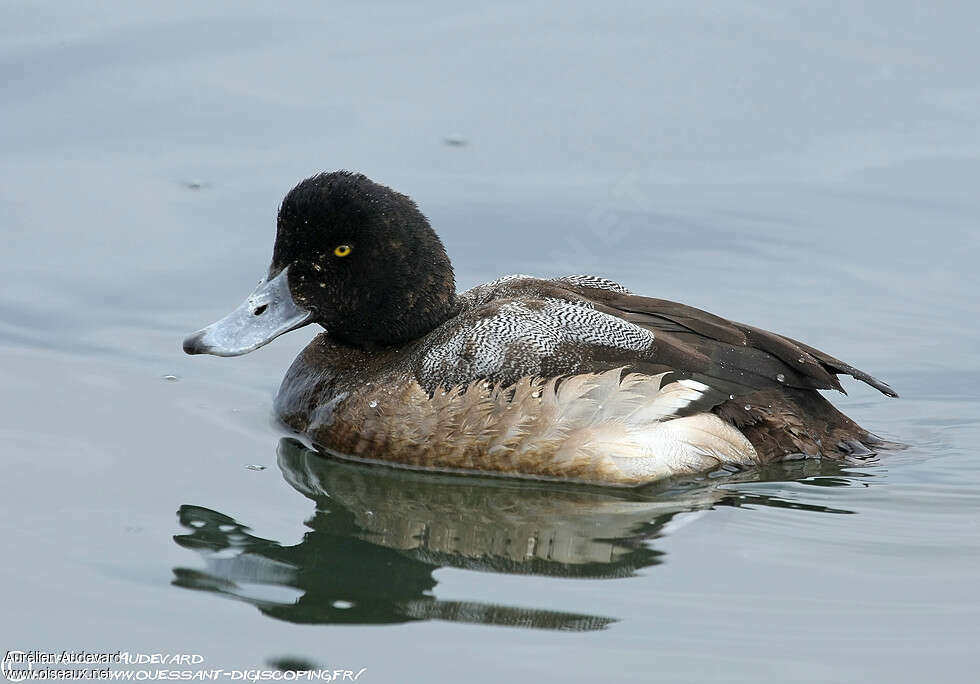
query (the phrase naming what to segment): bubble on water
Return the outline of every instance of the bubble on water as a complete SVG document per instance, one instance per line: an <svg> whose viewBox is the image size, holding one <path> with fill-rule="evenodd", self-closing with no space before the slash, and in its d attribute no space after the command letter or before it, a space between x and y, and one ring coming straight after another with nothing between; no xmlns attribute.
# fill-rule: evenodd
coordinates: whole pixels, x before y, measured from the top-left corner
<svg viewBox="0 0 980 684"><path fill-rule="evenodd" d="M734 400L735 399L735 395L734 394L730 394L729 397L730 400Z"/></svg>
<svg viewBox="0 0 980 684"><path fill-rule="evenodd" d="M257 471L261 471L266 469L266 465L256 464L247 464L245 467L250 470Z"/></svg>
<svg viewBox="0 0 980 684"><path fill-rule="evenodd" d="M179 376L171 374L167 374L162 376L162 380L169 382L176 382L180 380Z"/></svg>
<svg viewBox="0 0 980 684"><path fill-rule="evenodd" d="M353 607L354 603L350 601L342 600L334 600L331 605L336 608L341 609L348 609Z"/></svg>
<svg viewBox="0 0 980 684"><path fill-rule="evenodd" d="M781 373L776 375L776 377L777 381L781 383L785 382L785 375Z"/></svg>
<svg viewBox="0 0 980 684"><path fill-rule="evenodd" d="M751 405L747 404L744 407L744 408L746 411L750 411L751 409Z"/></svg>
<svg viewBox="0 0 980 684"><path fill-rule="evenodd" d="M369 402L369 407L372 408L376 408L378 404L377 400L373 400Z"/></svg>

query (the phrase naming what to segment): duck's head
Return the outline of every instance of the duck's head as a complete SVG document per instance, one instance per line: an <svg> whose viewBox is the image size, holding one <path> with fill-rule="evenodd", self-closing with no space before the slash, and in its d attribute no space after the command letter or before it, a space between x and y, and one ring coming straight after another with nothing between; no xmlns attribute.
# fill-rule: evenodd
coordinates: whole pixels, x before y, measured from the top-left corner
<svg viewBox="0 0 980 684"><path fill-rule="evenodd" d="M457 307L453 271L441 242L412 200L359 174L340 171L316 175L301 182L286 195L279 210L277 234L269 273L239 307L220 320L184 339L183 348L188 354L241 355L261 347L279 335L311 323L319 323L336 341L356 346L394 345L418 338L447 319Z"/></svg>

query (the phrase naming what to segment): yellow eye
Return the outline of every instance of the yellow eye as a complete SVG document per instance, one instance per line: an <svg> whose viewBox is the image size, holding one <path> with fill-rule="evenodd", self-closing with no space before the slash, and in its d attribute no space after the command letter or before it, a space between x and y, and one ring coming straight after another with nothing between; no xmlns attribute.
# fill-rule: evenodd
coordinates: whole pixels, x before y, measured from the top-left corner
<svg viewBox="0 0 980 684"><path fill-rule="evenodd" d="M335 256L342 257L347 257L351 252L353 248L349 245L344 244L336 247L334 251Z"/></svg>

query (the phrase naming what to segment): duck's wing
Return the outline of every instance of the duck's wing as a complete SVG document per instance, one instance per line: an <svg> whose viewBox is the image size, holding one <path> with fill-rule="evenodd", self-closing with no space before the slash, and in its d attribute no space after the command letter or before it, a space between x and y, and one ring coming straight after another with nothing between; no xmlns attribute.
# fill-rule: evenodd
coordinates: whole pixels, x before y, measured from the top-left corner
<svg viewBox="0 0 980 684"><path fill-rule="evenodd" d="M639 371L645 363L663 364L717 387L737 387L740 393L749 390L762 390L781 385L803 389L833 389L845 392L836 376L846 374L866 383L890 397L899 396L892 388L868 374L826 353L787 337L720 317L699 309L672 301L635 295L614 283L588 281L578 277L553 280L573 295L585 299L595 310L629 322L654 334L655 348L635 365Z"/></svg>

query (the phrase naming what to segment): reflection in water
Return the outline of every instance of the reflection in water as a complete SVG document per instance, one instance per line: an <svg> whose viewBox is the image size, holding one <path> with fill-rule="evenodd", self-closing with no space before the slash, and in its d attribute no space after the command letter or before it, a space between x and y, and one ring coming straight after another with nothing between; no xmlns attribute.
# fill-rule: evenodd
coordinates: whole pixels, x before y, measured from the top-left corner
<svg viewBox="0 0 980 684"><path fill-rule="evenodd" d="M178 520L190 532L173 537L180 546L199 552L206 563L203 570L174 568L176 586L205 590L252 603L266 615L297 623L394 623L428 619L573 631L604 629L614 618L464 601L441 601L433 595L435 569L447 567L502 573L600 579L632 576L638 569L662 563L663 553L650 545L678 513L747 504L791 507L834 513L848 512L727 489L739 476L709 478L665 488L619 489L434 474L344 462L311 452L293 439L281 440L278 463L287 482L316 503L315 513L306 523L309 530L299 544L289 546L251 535L245 526L224 514L199 506L183 505ZM827 471L829 466L797 461L792 467L762 474L769 479L796 479ZM833 478L812 478L813 483L832 484ZM741 475L759 481L759 471Z"/></svg>

